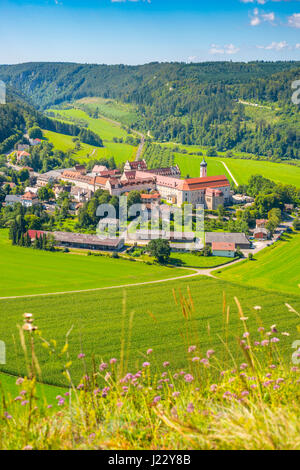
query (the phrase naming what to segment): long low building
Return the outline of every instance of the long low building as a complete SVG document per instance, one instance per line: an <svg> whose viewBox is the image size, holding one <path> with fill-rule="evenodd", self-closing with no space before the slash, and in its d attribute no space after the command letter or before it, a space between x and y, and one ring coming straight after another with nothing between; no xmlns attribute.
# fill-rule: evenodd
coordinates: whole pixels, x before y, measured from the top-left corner
<svg viewBox="0 0 300 470"><path fill-rule="evenodd" d="M214 243L233 244L238 248L243 249L250 249L251 243L247 237L244 233L236 233L216 232L205 232L205 243L211 247Z"/></svg>
<svg viewBox="0 0 300 470"><path fill-rule="evenodd" d="M94 235L85 234L69 232L51 232L45 231L29 230L28 233L33 242L37 236L38 238L44 234L48 236L53 236L55 241L55 245L60 247L73 248L104 251L120 251L124 246L124 240L119 238L113 239L108 238L101 240L98 236Z"/></svg>

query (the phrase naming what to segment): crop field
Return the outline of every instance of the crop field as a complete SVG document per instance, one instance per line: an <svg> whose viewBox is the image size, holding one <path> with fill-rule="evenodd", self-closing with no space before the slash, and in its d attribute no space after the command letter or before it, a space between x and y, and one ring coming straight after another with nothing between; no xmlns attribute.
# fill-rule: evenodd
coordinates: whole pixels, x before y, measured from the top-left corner
<svg viewBox="0 0 300 470"><path fill-rule="evenodd" d="M0 248L1 252L0 263L0 297L15 296L53 292L59 292L89 289L138 283L181 276L189 273L189 271L170 267L150 266L140 262L135 262L118 259L117 260L102 256L97 257L61 253L53 253L14 246L9 242L7 230L0 230Z"/></svg>
<svg viewBox="0 0 300 470"><path fill-rule="evenodd" d="M300 296L300 233L290 235L285 235L283 239L275 244L265 249L256 255L254 261L246 261L232 267L225 268L219 275L215 273L218 277L240 284L254 286L266 289L271 289L288 293Z"/></svg>
<svg viewBox="0 0 300 470"><path fill-rule="evenodd" d="M41 338L37 336L35 342L36 353L43 371L43 382L62 386L65 382L62 373L65 363L72 361L70 371L76 385L84 374L91 373L93 356L96 365L113 357L120 359L121 350L124 352L125 364L129 356L128 370L133 372L139 369L145 360L150 360L153 368L161 368L162 361L170 361L173 370L179 370L186 366L188 344L199 344L201 358L209 348L214 349L220 359L225 360L226 351L220 338L225 338L224 324L223 297L225 293L229 309L228 338L229 348L235 357L240 357L241 353L236 337L243 334L243 324L239 319L237 306L234 299L236 295L242 306L252 340L259 339L257 313L253 307L262 306L259 316L267 329L275 323L279 331L286 331L290 333L290 337L280 336L280 347L287 357L291 356L291 344L298 338L297 327L300 318L285 306L286 302L300 311L300 297L276 292L272 294L261 289L240 286L221 280L203 277L196 277L188 279L140 287L56 296L0 300L1 338L7 345L7 364L1 366L1 371L13 374L27 373L24 367L23 352L19 344L16 327L22 320L22 313L27 312L34 314L34 322L38 326L41 336L49 342L53 339L56 343L51 343L53 350L49 356L49 350L41 346ZM188 320L184 319L179 298L179 291L189 304L193 298L192 317ZM60 356L69 330L68 343L69 341L68 355ZM146 354L147 348L153 348L154 352L150 359ZM87 355L84 360L78 358L79 352ZM228 354L229 368L236 365L230 361Z"/></svg>
<svg viewBox="0 0 300 470"><path fill-rule="evenodd" d="M114 157L115 161L117 165L129 160L134 160L137 148L130 145L111 142L104 142L105 147L101 148L91 146L87 144L81 143L81 150L78 151L74 150L72 157L82 163L86 162L92 159L97 159ZM43 133L45 138L54 145L56 149L66 152L71 149L74 149L75 144L72 140L72 136L62 134L44 130Z"/></svg>

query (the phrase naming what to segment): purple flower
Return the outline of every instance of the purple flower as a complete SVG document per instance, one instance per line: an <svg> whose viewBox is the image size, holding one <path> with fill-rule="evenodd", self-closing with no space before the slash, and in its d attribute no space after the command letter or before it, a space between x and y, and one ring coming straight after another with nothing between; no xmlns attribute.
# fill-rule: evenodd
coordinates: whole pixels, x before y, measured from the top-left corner
<svg viewBox="0 0 300 470"><path fill-rule="evenodd" d="M194 344L192 347L191 345L188 349L189 354L190 353L195 351L196 350L196 346Z"/></svg>
<svg viewBox="0 0 300 470"><path fill-rule="evenodd" d="M262 346L267 346L269 344L269 340L263 340L261 343Z"/></svg>
<svg viewBox="0 0 300 470"><path fill-rule="evenodd" d="M249 392L247 391L243 391L241 394L242 397L248 396L249 394Z"/></svg>
<svg viewBox="0 0 300 470"><path fill-rule="evenodd" d="M215 392L217 389L217 385L216 384L212 384L210 387L210 391L213 392Z"/></svg>
<svg viewBox="0 0 300 470"><path fill-rule="evenodd" d="M207 358L209 358L216 353L215 352L215 351L211 349L209 350L208 350L206 354L207 356Z"/></svg>
<svg viewBox="0 0 300 470"><path fill-rule="evenodd" d="M99 367L100 371L105 371L103 370L107 369L108 366L107 363L101 363Z"/></svg>
<svg viewBox="0 0 300 470"><path fill-rule="evenodd" d="M154 403L158 403L161 399L161 397L160 396L156 396L153 400Z"/></svg>
<svg viewBox="0 0 300 470"><path fill-rule="evenodd" d="M194 412L194 407L193 403L189 403L187 407L187 412L190 413Z"/></svg>
<svg viewBox="0 0 300 470"><path fill-rule="evenodd" d="M248 364L244 363L243 362L240 366L240 369L243 370L247 368L248 366Z"/></svg>
<svg viewBox="0 0 300 470"><path fill-rule="evenodd" d="M243 335L244 338L246 338L250 336L250 333L249 332L245 332Z"/></svg>
<svg viewBox="0 0 300 470"><path fill-rule="evenodd" d="M30 402L27 400L25 400L21 402L21 405L24 406L28 404Z"/></svg>
<svg viewBox="0 0 300 470"><path fill-rule="evenodd" d="M163 363L163 367L167 367L171 364L167 361L166 361Z"/></svg>
<svg viewBox="0 0 300 470"><path fill-rule="evenodd" d="M78 353L78 359L82 359L85 358L85 354L84 353L80 353L79 355Z"/></svg>
<svg viewBox="0 0 300 470"><path fill-rule="evenodd" d="M199 357L194 357L193 359L192 357L192 362L196 362L201 360L200 359Z"/></svg>
<svg viewBox="0 0 300 470"><path fill-rule="evenodd" d="M173 391L172 395L175 399L176 398L180 395L180 392L178 391L174 392Z"/></svg>
<svg viewBox="0 0 300 470"><path fill-rule="evenodd" d="M147 355L149 355L153 352L153 348L152 350L151 348L147 350Z"/></svg>
<svg viewBox="0 0 300 470"><path fill-rule="evenodd" d="M280 340L276 337L275 337L271 339L271 343L278 343Z"/></svg>
<svg viewBox="0 0 300 470"><path fill-rule="evenodd" d="M16 381L16 385L21 385L24 381L24 379L22 378L18 378Z"/></svg>
<svg viewBox="0 0 300 470"><path fill-rule="evenodd" d="M144 369L145 368L150 366L150 362L144 362L143 365Z"/></svg>
<svg viewBox="0 0 300 470"><path fill-rule="evenodd" d="M115 364L117 361L117 359L115 358L111 358L110 360L110 364Z"/></svg>
<svg viewBox="0 0 300 470"><path fill-rule="evenodd" d="M184 376L184 380L188 383L191 383L194 379L194 378L191 374L187 374Z"/></svg>

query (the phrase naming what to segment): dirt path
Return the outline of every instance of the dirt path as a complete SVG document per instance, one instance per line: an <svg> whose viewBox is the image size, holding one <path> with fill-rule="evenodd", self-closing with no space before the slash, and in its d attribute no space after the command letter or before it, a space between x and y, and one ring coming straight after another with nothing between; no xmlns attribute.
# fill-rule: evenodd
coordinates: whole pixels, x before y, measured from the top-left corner
<svg viewBox="0 0 300 470"><path fill-rule="evenodd" d="M220 161L223 165L228 173L232 179L235 185L238 186L239 186L239 184L229 169L225 162L220 160Z"/></svg>

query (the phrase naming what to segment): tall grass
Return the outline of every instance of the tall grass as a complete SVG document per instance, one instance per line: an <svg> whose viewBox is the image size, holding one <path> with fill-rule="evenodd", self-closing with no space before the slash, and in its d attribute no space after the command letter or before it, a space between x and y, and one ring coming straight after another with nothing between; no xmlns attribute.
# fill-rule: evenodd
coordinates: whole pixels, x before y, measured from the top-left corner
<svg viewBox="0 0 300 470"><path fill-rule="evenodd" d="M300 379L298 367L300 352L292 349L290 362L281 353L281 344L289 341L289 332L278 331L276 325L263 325L260 316L260 306L254 307L257 320L257 334L249 334L242 307L236 298L243 333L237 339L242 356L232 354L228 345L230 311L224 295L223 308L223 332L218 339L223 346L220 357L212 350L204 351L199 340L198 333L192 328L195 306L189 290L184 294L173 291L174 301L181 306L182 316L181 334L186 346L186 367L182 370L173 370L172 365L172 351L169 351L169 360L160 365L159 374L155 352L150 345L133 371L128 369L132 328L134 324L133 311L127 318L125 298L123 306L123 322L121 330L121 354L119 358L104 358L100 364L93 361L92 370L87 370L84 345L77 359L82 363L82 380L74 384L69 369L71 364L68 352L69 331L63 348L58 351L55 340L46 340L34 325L34 319L28 314L24 316L24 325L19 329L21 342L27 367L27 378L18 378L19 395L14 397L1 390L0 420L1 424L0 449L114 449L118 450L141 449L300 449L299 390ZM62 363L62 370L70 385L64 394L57 396L56 404L48 404L45 397L36 397L36 381L43 378L35 352L35 343L41 340L50 355L56 355ZM292 306L287 305L288 310L299 316Z"/></svg>

